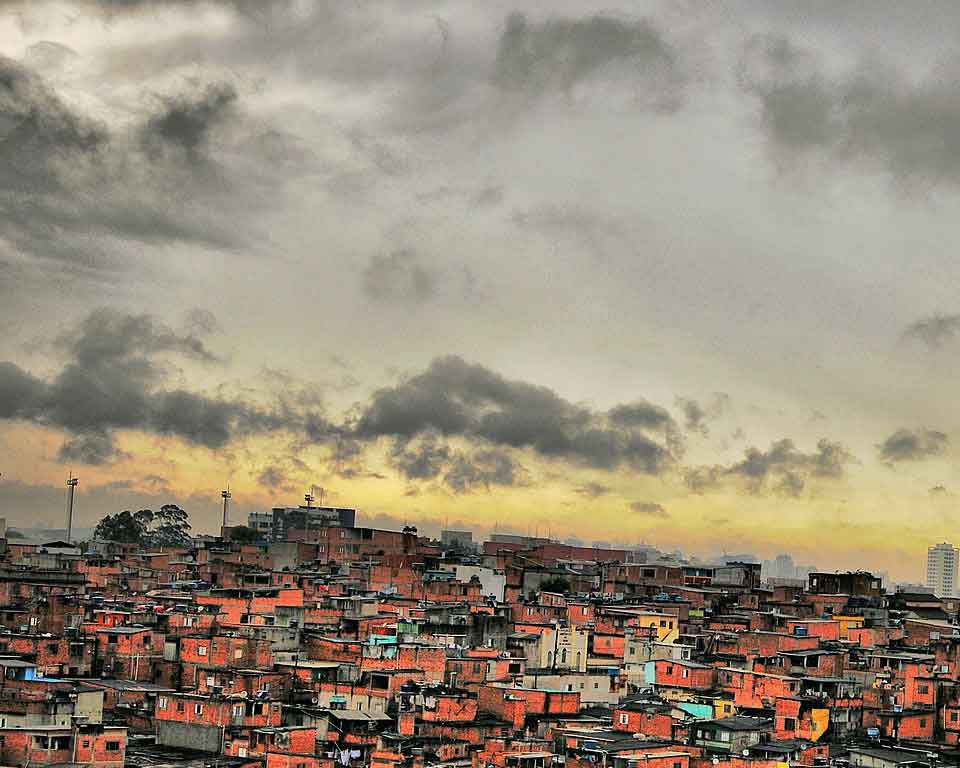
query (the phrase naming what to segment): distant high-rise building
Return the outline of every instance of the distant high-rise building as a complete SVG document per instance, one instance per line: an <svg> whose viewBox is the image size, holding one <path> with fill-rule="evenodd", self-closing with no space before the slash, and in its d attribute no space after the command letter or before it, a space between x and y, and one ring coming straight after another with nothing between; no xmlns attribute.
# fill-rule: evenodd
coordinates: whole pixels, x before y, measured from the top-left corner
<svg viewBox="0 0 960 768"><path fill-rule="evenodd" d="M475 549L472 532L469 531L445 529L441 531L441 544L445 546L458 548L465 550L471 550Z"/></svg>
<svg viewBox="0 0 960 768"><path fill-rule="evenodd" d="M250 512L248 515L247 527L260 534L266 538L270 537L273 527L273 514L265 512Z"/></svg>
<svg viewBox="0 0 960 768"><path fill-rule="evenodd" d="M957 597L958 551L951 543L944 542L928 548L927 563L926 583L938 597Z"/></svg>
<svg viewBox="0 0 960 768"><path fill-rule="evenodd" d="M282 541L286 539L289 531L294 530L303 530L307 531L325 526L338 526L348 528L355 527L356 510L352 508L345 508L325 506L301 506L295 507L275 507L272 511L272 536L274 541Z"/></svg>

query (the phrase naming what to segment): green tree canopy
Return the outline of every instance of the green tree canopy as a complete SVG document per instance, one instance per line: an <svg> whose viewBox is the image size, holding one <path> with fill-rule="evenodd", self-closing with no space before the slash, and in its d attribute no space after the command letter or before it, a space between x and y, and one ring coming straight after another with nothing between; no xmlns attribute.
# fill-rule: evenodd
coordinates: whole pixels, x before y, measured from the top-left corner
<svg viewBox="0 0 960 768"><path fill-rule="evenodd" d="M191 526L188 513L175 504L164 504L157 513L149 509L140 510L134 513L127 511L105 516L97 525L94 535L97 539L136 544L145 547L158 547L183 546L189 543Z"/></svg>

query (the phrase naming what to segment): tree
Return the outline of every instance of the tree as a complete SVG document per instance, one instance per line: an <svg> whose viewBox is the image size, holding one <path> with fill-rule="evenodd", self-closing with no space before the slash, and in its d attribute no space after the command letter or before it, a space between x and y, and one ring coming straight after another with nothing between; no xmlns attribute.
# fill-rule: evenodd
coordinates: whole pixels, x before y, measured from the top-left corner
<svg viewBox="0 0 960 768"><path fill-rule="evenodd" d="M570 591L570 584L568 580L560 576L552 576L540 583L540 591L545 592L550 592L564 594Z"/></svg>
<svg viewBox="0 0 960 768"><path fill-rule="evenodd" d="M143 547L182 546L189 543L191 530L188 513L175 504L166 504L156 513L149 509L143 509L133 513L127 511L107 516L99 521L93 536L98 539L126 543L137 544Z"/></svg>
<svg viewBox="0 0 960 768"><path fill-rule="evenodd" d="M135 513L125 511L112 515L108 515L99 521L94 532L94 539L136 544L140 544L146 531L145 513L152 514L149 510L142 510Z"/></svg>
<svg viewBox="0 0 960 768"><path fill-rule="evenodd" d="M189 516L187 512L175 504L164 504L157 513L152 513L148 531L142 543L154 547L168 547L183 546L189 543L191 526L189 522Z"/></svg>
<svg viewBox="0 0 960 768"><path fill-rule="evenodd" d="M243 525L229 528L228 536L231 541L243 544L249 544L259 541L261 537L259 533L253 529Z"/></svg>

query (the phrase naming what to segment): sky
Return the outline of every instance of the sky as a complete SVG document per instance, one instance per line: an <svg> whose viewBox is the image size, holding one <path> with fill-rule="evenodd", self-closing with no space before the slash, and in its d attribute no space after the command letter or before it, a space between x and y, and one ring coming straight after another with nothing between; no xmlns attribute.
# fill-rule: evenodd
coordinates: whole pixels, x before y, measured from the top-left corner
<svg viewBox="0 0 960 768"><path fill-rule="evenodd" d="M63 525L66 477L78 475L77 524L91 526L105 514L174 502L189 510L196 530L217 530L220 489L230 485L234 517L298 501L315 485L329 502L357 507L365 525L510 531L624 544L645 543L704 556L748 552L767 558L784 551L822 568L873 568L903 579L919 579L927 545L957 538L956 384L960 366L960 262L955 253L960 217L960 7L951 0L686 0L667 2L369 0L0 0L0 512L11 525Z"/></svg>

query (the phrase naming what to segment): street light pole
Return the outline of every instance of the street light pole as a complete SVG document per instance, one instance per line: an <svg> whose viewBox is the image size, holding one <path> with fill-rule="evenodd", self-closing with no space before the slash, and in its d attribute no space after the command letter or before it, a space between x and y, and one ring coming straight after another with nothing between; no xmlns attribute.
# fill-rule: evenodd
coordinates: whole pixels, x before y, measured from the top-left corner
<svg viewBox="0 0 960 768"><path fill-rule="evenodd" d="M68 544L72 544L72 531L74 507L74 502L75 490L78 484L78 478L74 477L71 473L66 483L68 489L67 512L67 535L66 539Z"/></svg>

